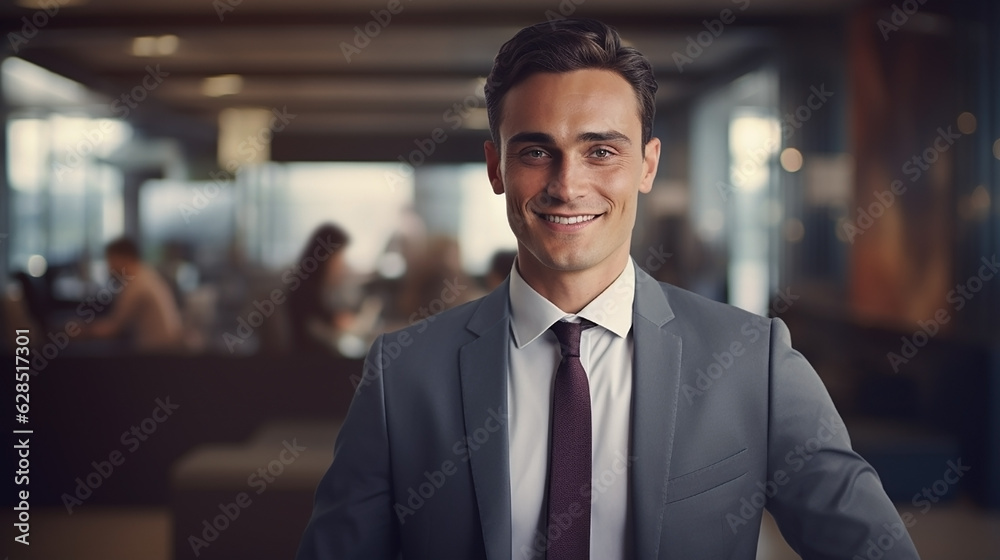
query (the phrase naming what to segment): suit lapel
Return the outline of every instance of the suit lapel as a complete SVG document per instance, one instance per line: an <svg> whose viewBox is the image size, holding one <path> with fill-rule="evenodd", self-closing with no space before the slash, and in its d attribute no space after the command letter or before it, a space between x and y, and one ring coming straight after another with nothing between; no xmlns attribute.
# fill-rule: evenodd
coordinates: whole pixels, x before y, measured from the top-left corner
<svg viewBox="0 0 1000 560"><path fill-rule="evenodd" d="M480 337L461 348L459 357L462 400L466 436L479 445L478 449L469 451L469 458L487 558L491 560L511 559L511 524L509 458L507 412L507 366L510 325L508 307L509 289L506 281L484 299L466 327ZM485 427L495 425L496 418L502 419L501 428L492 434ZM485 436L486 442L479 443Z"/></svg>
<svg viewBox="0 0 1000 560"><path fill-rule="evenodd" d="M636 265L636 293L633 310L634 362L631 450L634 461L629 472L635 558L660 558L659 547L674 434L679 391L681 352L681 339L664 327L674 316L660 285Z"/></svg>

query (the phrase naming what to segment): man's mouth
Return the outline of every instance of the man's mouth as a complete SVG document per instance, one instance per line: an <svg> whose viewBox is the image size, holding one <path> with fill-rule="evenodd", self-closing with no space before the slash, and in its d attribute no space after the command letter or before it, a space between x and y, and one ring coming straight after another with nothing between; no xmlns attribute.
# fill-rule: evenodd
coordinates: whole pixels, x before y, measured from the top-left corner
<svg viewBox="0 0 1000 560"><path fill-rule="evenodd" d="M550 222L565 225L571 225L590 221L600 216L600 214L592 214L568 216L564 216L549 214L540 214L541 217Z"/></svg>

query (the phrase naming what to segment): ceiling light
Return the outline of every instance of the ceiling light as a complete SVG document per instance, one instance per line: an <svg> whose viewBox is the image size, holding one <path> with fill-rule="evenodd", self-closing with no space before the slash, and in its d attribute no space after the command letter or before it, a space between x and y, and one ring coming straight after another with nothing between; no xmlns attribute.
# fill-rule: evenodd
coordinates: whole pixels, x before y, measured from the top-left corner
<svg viewBox="0 0 1000 560"><path fill-rule="evenodd" d="M794 148L787 148L780 153L780 162L783 169L793 173L798 171L802 168L803 162L803 157L800 151Z"/></svg>
<svg viewBox="0 0 1000 560"><path fill-rule="evenodd" d="M132 42L132 46L131 51L134 56L141 56L146 57L155 55L156 42L156 38L151 36L143 36L141 37L135 37Z"/></svg>
<svg viewBox="0 0 1000 560"><path fill-rule="evenodd" d="M37 254L30 256L27 262L27 267L29 275L37 278L43 276L47 270L47 260L41 255Z"/></svg>
<svg viewBox="0 0 1000 560"><path fill-rule="evenodd" d="M958 116L957 124L960 132L967 135L974 133L977 127L977 120L974 114L967 112L963 112Z"/></svg>
<svg viewBox="0 0 1000 560"><path fill-rule="evenodd" d="M784 235L786 240L793 243L799 242L803 239L805 231L804 229L804 225L799 219L791 218L786 220L784 226Z"/></svg>
<svg viewBox="0 0 1000 560"><path fill-rule="evenodd" d="M270 109L242 107L244 108L226 108L220 112L218 120L219 129L217 158L220 167L234 174L245 165L259 164L270 160L270 144L274 129L269 124L275 117Z"/></svg>
<svg viewBox="0 0 1000 560"><path fill-rule="evenodd" d="M213 97L220 97L239 93L243 87L243 77L237 74L228 74L205 78L202 83L201 88L201 93L206 96Z"/></svg>
<svg viewBox="0 0 1000 560"><path fill-rule="evenodd" d="M156 41L157 52L161 55L166 56L174 54L177 51L179 40L177 36L172 34L166 34L158 37Z"/></svg>
<svg viewBox="0 0 1000 560"><path fill-rule="evenodd" d="M486 108L481 108L477 107L469 110L462 123L463 128L474 130L489 130L489 125L488 112Z"/></svg>
<svg viewBox="0 0 1000 560"><path fill-rule="evenodd" d="M169 34L158 36L145 36L135 37L132 42L131 53L135 56L143 57L166 56L172 55L177 51L179 40L176 35Z"/></svg>

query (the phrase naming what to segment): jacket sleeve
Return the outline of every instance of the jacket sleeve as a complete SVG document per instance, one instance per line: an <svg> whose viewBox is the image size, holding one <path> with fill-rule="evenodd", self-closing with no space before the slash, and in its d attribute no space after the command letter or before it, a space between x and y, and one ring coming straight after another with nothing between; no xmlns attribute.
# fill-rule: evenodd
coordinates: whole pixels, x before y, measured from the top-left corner
<svg viewBox="0 0 1000 560"><path fill-rule="evenodd" d="M389 447L381 354L383 337L379 336L373 344L365 361L363 372L342 428L336 440L332 465L322 479L316 493L313 512L300 543L297 560L386 560L398 557L398 530L393 514Z"/></svg>
<svg viewBox="0 0 1000 560"><path fill-rule="evenodd" d="M780 319L772 319L770 334L770 403L768 429L768 480L763 483L771 491L767 506L787 542L804 560L863 558L890 560L919 558L905 524L886 494L874 469L852 449L846 428L821 380L805 358L791 347L789 330Z"/></svg>

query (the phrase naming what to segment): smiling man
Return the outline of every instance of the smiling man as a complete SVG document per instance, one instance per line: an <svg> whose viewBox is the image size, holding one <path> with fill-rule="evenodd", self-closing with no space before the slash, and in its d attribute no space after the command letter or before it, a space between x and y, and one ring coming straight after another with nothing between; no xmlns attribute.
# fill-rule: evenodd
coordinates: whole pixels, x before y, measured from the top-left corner
<svg viewBox="0 0 1000 560"><path fill-rule="evenodd" d="M486 144L487 167L495 193L506 195L509 220L518 242L518 272L537 292L564 311L577 312L613 282L629 261L629 247L640 192L650 192L657 167L660 148L659 139L646 137L641 118L641 106L632 85L615 69L588 68L557 73L534 73L509 90L494 117L494 141ZM642 59L636 54L633 64Z"/></svg>
<svg viewBox="0 0 1000 560"><path fill-rule="evenodd" d="M532 559L755 558L762 511L770 510L791 546L805 558L917 558L910 536L871 467L851 449L846 429L814 370L790 345L788 331L780 320L762 318L652 280L628 256L640 195L651 190L661 147L652 130L656 85L649 62L605 24L590 20L560 20L525 28L500 49L485 90L493 140L485 144L487 171L494 191L505 196L509 223L518 241L517 260L507 280L485 297L398 332L381 335L370 348L361 381L336 444L334 461L318 488L313 515L300 546L298 559Z"/></svg>

